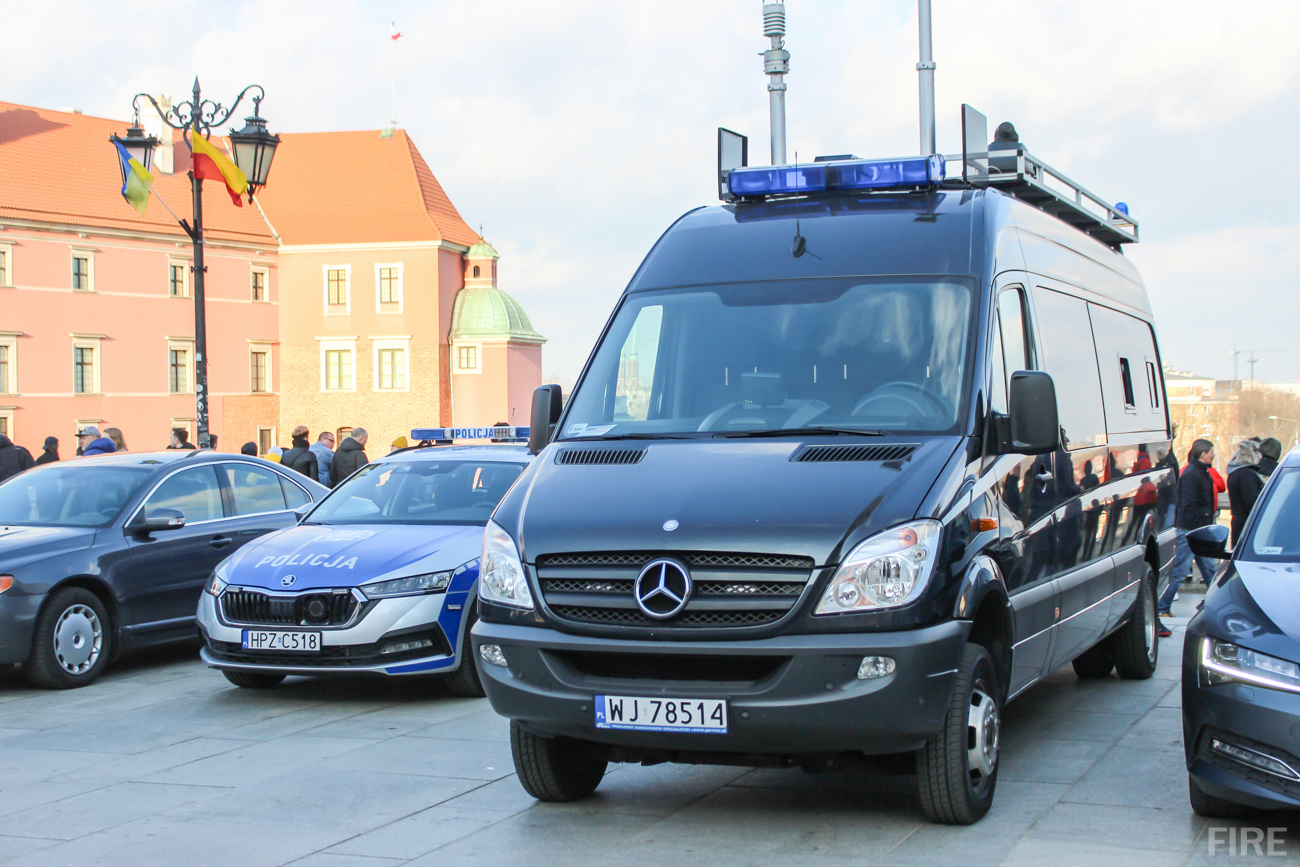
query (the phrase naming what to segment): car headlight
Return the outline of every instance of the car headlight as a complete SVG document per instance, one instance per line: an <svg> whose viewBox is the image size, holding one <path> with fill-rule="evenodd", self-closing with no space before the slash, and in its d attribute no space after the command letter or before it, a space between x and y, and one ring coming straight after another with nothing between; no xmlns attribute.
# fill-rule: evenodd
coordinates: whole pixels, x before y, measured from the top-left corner
<svg viewBox="0 0 1300 867"><path fill-rule="evenodd" d="M439 592L445 591L451 582L452 570L433 573L421 574L369 584L360 585L359 589L369 598L381 598Z"/></svg>
<svg viewBox="0 0 1300 867"><path fill-rule="evenodd" d="M857 545L843 561L826 590L814 613L819 615L877 610L897 607L910 603L920 595L932 573L937 556L941 525L935 520L921 520L899 526L876 535Z"/></svg>
<svg viewBox="0 0 1300 867"><path fill-rule="evenodd" d="M1207 636L1202 642L1201 665L1207 683L1214 685L1234 682L1247 683L1300 694L1300 665Z"/></svg>
<svg viewBox="0 0 1300 867"><path fill-rule="evenodd" d="M227 582L222 578L218 572L214 572L205 586L205 592L215 597L219 597L227 586Z"/></svg>
<svg viewBox="0 0 1300 867"><path fill-rule="evenodd" d="M528 610L534 609L534 603L522 564L514 541L506 531L494 522L488 521L485 531L479 583L479 598L501 605Z"/></svg>

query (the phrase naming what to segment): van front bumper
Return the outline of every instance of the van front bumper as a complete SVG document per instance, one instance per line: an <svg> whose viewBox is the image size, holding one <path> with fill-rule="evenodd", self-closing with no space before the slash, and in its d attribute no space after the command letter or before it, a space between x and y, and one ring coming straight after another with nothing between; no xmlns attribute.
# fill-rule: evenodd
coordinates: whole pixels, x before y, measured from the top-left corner
<svg viewBox="0 0 1300 867"><path fill-rule="evenodd" d="M549 629L478 621L470 635L476 656L483 644L500 646L509 667L479 662L480 677L494 710L539 735L569 737L675 761L711 761L691 755L797 756L809 754L849 752L879 755L916 750L941 727L971 623L956 620L923 629L886 633L791 635L748 641L682 642L621 641L573 635ZM719 699L728 701L727 734L612 730L595 727L594 695ZM865 681L857 677L863 656L891 656L897 666L891 675ZM728 676L733 660L736 673L752 680ZM675 674L671 679L650 679Z"/></svg>

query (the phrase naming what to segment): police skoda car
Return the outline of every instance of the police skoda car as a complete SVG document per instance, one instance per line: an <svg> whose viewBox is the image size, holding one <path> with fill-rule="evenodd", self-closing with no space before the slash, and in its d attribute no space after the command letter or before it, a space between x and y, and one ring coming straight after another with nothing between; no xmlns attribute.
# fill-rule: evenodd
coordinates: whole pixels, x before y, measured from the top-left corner
<svg viewBox="0 0 1300 867"><path fill-rule="evenodd" d="M483 692L466 638L473 622L483 529L495 507L531 459L525 447L505 444L410 449L373 462L356 472L292 527L249 544L216 567L197 608L203 660L241 688L270 688L289 675L325 675L356 672L395 675L444 675L455 694L481 696ZM440 428L425 439L442 439Z"/></svg>

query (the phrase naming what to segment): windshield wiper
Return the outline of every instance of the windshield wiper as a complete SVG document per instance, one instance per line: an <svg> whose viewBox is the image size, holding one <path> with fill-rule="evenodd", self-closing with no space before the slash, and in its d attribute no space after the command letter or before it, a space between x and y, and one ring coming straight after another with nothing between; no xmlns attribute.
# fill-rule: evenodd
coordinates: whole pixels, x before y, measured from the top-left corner
<svg viewBox="0 0 1300 867"><path fill-rule="evenodd" d="M808 427L747 430L714 433L713 437L736 438L768 438L790 436L838 435L869 436L886 436L885 431L864 429L841 428L830 426L812 426Z"/></svg>

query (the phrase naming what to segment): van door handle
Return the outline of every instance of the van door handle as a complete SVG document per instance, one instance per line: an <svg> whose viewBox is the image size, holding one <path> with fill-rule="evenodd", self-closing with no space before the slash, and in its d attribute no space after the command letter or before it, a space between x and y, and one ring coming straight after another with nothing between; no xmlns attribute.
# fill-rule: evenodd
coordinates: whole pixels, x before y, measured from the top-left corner
<svg viewBox="0 0 1300 867"><path fill-rule="evenodd" d="M1052 472L1045 472L1035 475L1036 479L1042 487L1042 492L1045 492L1048 484L1052 481L1053 477Z"/></svg>
<svg viewBox="0 0 1300 867"><path fill-rule="evenodd" d="M230 544L232 540L229 536L219 535L211 539L209 544L214 548L222 548Z"/></svg>

